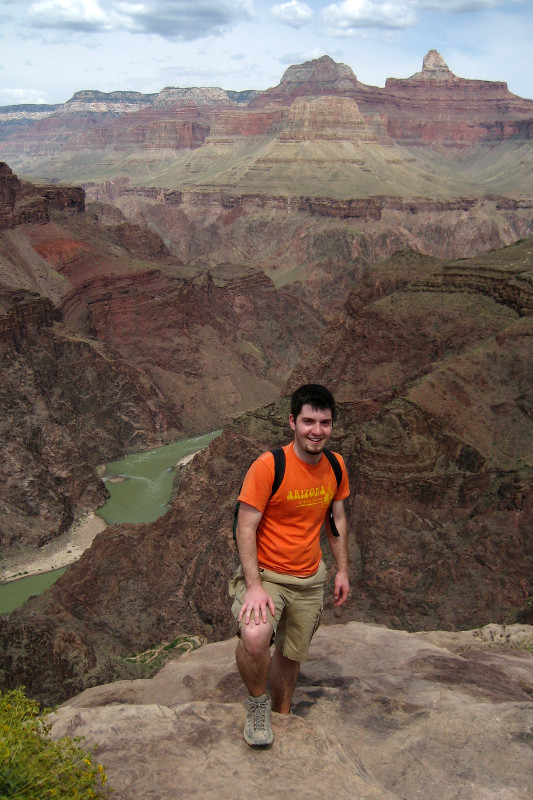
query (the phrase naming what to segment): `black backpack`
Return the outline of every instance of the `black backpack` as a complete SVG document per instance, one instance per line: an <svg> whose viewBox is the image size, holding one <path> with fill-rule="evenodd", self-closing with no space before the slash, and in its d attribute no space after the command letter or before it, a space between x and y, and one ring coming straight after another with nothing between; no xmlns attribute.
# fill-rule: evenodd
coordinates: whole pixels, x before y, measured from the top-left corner
<svg viewBox="0 0 533 800"><path fill-rule="evenodd" d="M284 451L282 447L269 450L274 458L275 471L271 494L269 499L271 499L280 487L285 473L286 460ZM335 475L338 491L342 478L342 470L339 461L332 451L325 447L323 452L330 464ZM339 533L334 522L333 511L333 501L329 507L327 514L331 531L334 536L338 537ZM234 509L233 532L233 539L236 540L236 530L240 505L240 501L237 501Z"/></svg>

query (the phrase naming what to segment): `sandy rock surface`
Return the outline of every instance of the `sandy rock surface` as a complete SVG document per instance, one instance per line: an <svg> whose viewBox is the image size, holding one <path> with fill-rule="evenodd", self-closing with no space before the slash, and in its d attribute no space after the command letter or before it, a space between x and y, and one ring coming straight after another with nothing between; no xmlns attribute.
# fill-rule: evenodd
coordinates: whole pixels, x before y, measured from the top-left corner
<svg viewBox="0 0 533 800"><path fill-rule="evenodd" d="M92 512L88 512L64 534L37 549L15 550L4 558L0 567L0 582L13 580L17 578L41 573L67 566L77 561L83 552L90 547L96 535L107 527L105 520Z"/></svg>
<svg viewBox="0 0 533 800"><path fill-rule="evenodd" d="M54 719L53 736L84 736L99 761L105 764L117 800L200 798L289 798L322 800L342 795L360 800L416 800L530 800L533 781L533 666L531 626L489 626L476 632L414 634L356 622L320 628L311 647L310 660L303 666L291 717L273 714L274 745L266 751L249 748L242 739L246 695L234 664L235 639L212 644L169 662L153 679L121 682L87 690L59 708Z"/></svg>

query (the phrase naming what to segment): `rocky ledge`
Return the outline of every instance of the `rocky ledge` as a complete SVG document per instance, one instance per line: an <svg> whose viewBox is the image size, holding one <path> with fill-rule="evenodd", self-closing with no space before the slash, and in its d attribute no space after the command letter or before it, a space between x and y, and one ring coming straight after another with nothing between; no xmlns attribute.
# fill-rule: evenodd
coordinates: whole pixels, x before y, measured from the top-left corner
<svg viewBox="0 0 533 800"><path fill-rule="evenodd" d="M19 180L5 162L0 162L0 230L11 228L27 223L47 223L49 219L49 211L54 208L63 211L71 210L77 212L85 211L85 194L82 188L74 187L37 186Z"/></svg>
<svg viewBox="0 0 533 800"><path fill-rule="evenodd" d="M420 797L443 800L526 800L531 796L533 707L533 626L493 626L457 633L410 633L354 622L319 629L295 694L294 715L273 715L274 744L271 750L251 750L242 739L246 696L234 663L235 639L212 644L171 661L151 680L125 681L88 690L56 711L52 736L84 736L99 762L104 763L117 800L176 800L200 796L205 800L257 796L270 800L291 796L313 800L341 796L370 800L396 800Z"/></svg>

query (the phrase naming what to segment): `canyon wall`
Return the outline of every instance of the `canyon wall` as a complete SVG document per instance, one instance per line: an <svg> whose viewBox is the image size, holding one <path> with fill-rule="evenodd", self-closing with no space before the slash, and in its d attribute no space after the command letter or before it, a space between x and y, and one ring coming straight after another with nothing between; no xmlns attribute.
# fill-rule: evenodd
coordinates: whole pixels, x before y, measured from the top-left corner
<svg viewBox="0 0 533 800"><path fill-rule="evenodd" d="M35 187L20 181L5 164L0 175L4 228L0 232L0 347L2 355L0 400L3 453L0 499L4 513L0 542L2 555L14 548L33 550L61 533L82 513L102 505L107 493L95 470L98 465L170 440L216 428L227 418L274 397L306 350L315 344L324 326L323 318L305 300L274 284L260 269L218 269L216 274L178 263L157 233L126 220L118 210L105 206L106 225L93 213L86 215L83 189ZM38 215L20 211L39 208Z"/></svg>
<svg viewBox="0 0 533 800"><path fill-rule="evenodd" d="M152 188L141 191L119 181L87 189L89 209L95 208L105 222L105 203L112 203L133 223L157 232L175 258L184 265L193 262L213 272L232 270L241 274L243 268L264 271L276 286L285 286L312 305L329 320L342 311L347 296L367 268L402 248L409 248L442 258L461 258L498 248L533 234L533 201L491 197L481 198L465 197L436 200L421 198L408 201L399 197L385 196L348 200L311 196L236 195L226 192L163 191Z"/></svg>
<svg viewBox="0 0 533 800"><path fill-rule="evenodd" d="M43 223L49 221L49 213L50 209L69 210L79 212L84 210L85 195L82 189L74 188L43 186L38 188L31 184L19 180L6 163L0 161L0 230L16 227L25 223Z"/></svg>
<svg viewBox="0 0 533 800"><path fill-rule="evenodd" d="M159 94L79 92L67 103L36 116L35 109L0 108L0 156L22 173L45 180L101 183L112 177L129 177L137 187L153 183L168 188L187 186L204 190L232 186L239 195L260 190L272 195L307 194L348 198L387 193L406 197L496 193L528 195L528 182L520 165L528 162L533 125L533 101L512 95L503 82L468 80L455 76L436 51L428 52L420 72L406 79L389 78L384 88L362 85L349 67L326 56L287 69L279 85L241 98L217 88L178 89L167 86ZM505 165L504 169L494 170L495 161Z"/></svg>
<svg viewBox="0 0 533 800"><path fill-rule="evenodd" d="M31 551L65 531L83 511L93 510L103 504L109 494L95 472L98 465L131 451L156 446L173 422L146 376L129 366L110 348L72 331L64 324L60 311L43 297L24 297L21 292L3 292L0 319L1 341L0 391L2 454L0 469L0 505L3 511L0 535L0 555L5 556L15 548Z"/></svg>
<svg viewBox="0 0 533 800"><path fill-rule="evenodd" d="M10 510L3 546L35 546L60 533L79 512L102 503L105 493L93 470L99 463L182 436L221 426L237 415L278 396L293 369L313 351L327 325L344 319L346 298L374 263L407 245L439 256L458 257L495 248L533 232L530 201L504 198L429 200L382 197L345 201L324 197L281 197L213 192L166 191L148 187L140 194L123 180L90 189L86 213L84 191L65 187L34 187L21 181L4 165L0 182L6 228L0 232L0 338L5 355L3 368L6 440L10 457L4 460L4 500ZM470 292L477 282L475 270L469 280L456 291ZM41 210L34 216L19 213L22 207ZM496 281L489 291L500 292Z"/></svg>
<svg viewBox="0 0 533 800"><path fill-rule="evenodd" d="M329 576L323 620L328 623L356 619L411 630L470 628L490 622L531 622L530 596L533 553L530 534L533 525L531 356L531 296L532 244L529 240L469 261L445 262L406 251L369 270L348 298L344 316L327 329L320 344L296 370L286 390L303 381L321 379L332 387L341 405L334 446L345 456L353 490L348 501L352 594L340 610L332 606L332 563L325 545ZM263 449L289 438L287 401L280 400L237 418L225 426L224 432L180 474L176 495L168 514L149 526L113 526L98 536L90 550L42 597L33 600L0 622L0 639L6 650L2 679L6 686L23 682L31 692L47 699L63 699L94 683L140 674L136 665L123 657L184 634L200 634L211 640L228 637L234 630L227 599L227 580L237 562L231 531L233 503L249 461Z"/></svg>

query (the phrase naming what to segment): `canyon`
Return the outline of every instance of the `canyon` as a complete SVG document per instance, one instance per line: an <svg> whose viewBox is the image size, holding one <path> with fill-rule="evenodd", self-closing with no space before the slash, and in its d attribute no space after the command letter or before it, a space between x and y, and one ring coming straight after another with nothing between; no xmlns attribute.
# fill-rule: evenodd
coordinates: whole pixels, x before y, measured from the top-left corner
<svg viewBox="0 0 533 800"><path fill-rule="evenodd" d="M20 181L5 164L0 175L3 229L0 233L0 321L2 429L3 452L1 497L5 514L0 540L0 548L42 544L65 530L81 512L100 506L107 493L95 470L100 463L186 435L205 431L257 403L270 399L309 346L317 341L324 324L320 315L303 299L275 286L264 273L247 269L240 275L221 270L216 274L176 264L158 236L123 220L113 226L101 226L95 216L86 212L84 192L79 189L36 187Z"/></svg>
<svg viewBox="0 0 533 800"><path fill-rule="evenodd" d="M353 536L350 540L353 592L345 607L334 609L329 593L322 619L328 623L356 619L411 630L451 629L477 626L490 621L530 623L531 530L533 523L531 445L533 431L531 383L532 240L467 260L445 261L404 250L368 270L349 295L342 317L328 327L308 360L302 356L281 394L285 394L298 383L318 375L334 389L342 410L335 434L335 447L345 456L353 491L346 504ZM287 400L282 398L226 422L223 434L181 471L169 513L152 524L111 526L96 538L92 546L45 595L31 600L0 622L0 639L6 653L1 672L5 684L21 683L48 701L57 701L98 683L139 675L139 665L124 657L189 632L211 640L229 637L234 629L226 607L227 581L237 561L231 535L232 507L246 466L262 449L289 438Z"/></svg>
<svg viewBox="0 0 533 800"><path fill-rule="evenodd" d="M406 79L389 78L384 88L363 85L349 67L326 56L287 69L279 85L265 91L235 93L212 87L192 89L166 88L156 95L83 91L56 108L0 107L0 157L18 173L35 180L101 184L118 176L136 186L248 194L322 196L341 199L385 195L411 198L498 194L530 197L533 102L511 94L504 83L464 79L454 75L438 52L429 50L420 72Z"/></svg>
<svg viewBox="0 0 533 800"><path fill-rule="evenodd" d="M232 507L247 465L261 450L289 439L287 396L298 384L316 379L332 387L341 407L333 445L346 459L353 491L348 501L352 595L340 610L331 605L331 559L323 620L326 625L358 622L415 632L479 628L489 623L531 625L533 557L532 386L533 234L531 156L532 101L511 96L504 84L457 79L437 53L429 51L421 72L407 79L389 79L383 89L361 85L349 68L326 57L287 69L279 87L237 96L217 89L166 89L156 95L83 92L52 110L0 110L0 251L1 536L0 554L19 548L31 551L64 531L80 513L101 506L107 492L97 472L103 461L222 425L224 433L177 474L169 513L150 525L111 525L46 593L0 619L0 686L20 685L47 704L65 701L85 689L116 680L149 678L150 669L130 656L187 633L215 642L235 634L227 603L227 581L237 562L231 533Z"/></svg>

